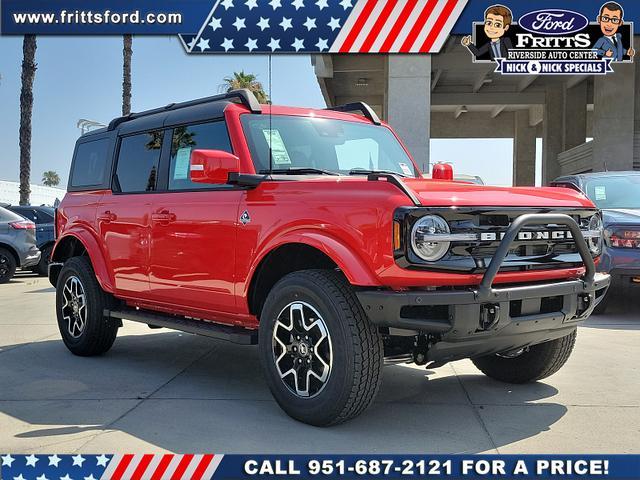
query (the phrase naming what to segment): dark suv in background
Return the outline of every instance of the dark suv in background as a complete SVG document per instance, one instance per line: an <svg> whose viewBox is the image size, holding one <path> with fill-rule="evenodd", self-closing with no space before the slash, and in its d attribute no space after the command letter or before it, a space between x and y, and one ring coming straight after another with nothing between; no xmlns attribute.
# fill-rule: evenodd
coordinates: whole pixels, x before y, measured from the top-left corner
<svg viewBox="0 0 640 480"><path fill-rule="evenodd" d="M35 225L34 223L17 214L0 206L0 283L7 283L14 275L17 267L28 268L35 266L39 263L41 255L40 250L36 247Z"/></svg>
<svg viewBox="0 0 640 480"><path fill-rule="evenodd" d="M7 206L6 208L33 222L36 226L36 243L42 254L40 260L37 265L31 267L32 270L42 276L46 277L52 249L55 242L55 228L54 224L55 212L54 208L46 206Z"/></svg>
<svg viewBox="0 0 640 480"><path fill-rule="evenodd" d="M640 290L640 171L618 171L616 172L599 172L559 177L550 185L568 187L582 192L602 210L605 237L601 259L597 270L610 273L612 278L612 291L626 290L636 286ZM595 313L602 313L607 309L609 295L595 308Z"/></svg>

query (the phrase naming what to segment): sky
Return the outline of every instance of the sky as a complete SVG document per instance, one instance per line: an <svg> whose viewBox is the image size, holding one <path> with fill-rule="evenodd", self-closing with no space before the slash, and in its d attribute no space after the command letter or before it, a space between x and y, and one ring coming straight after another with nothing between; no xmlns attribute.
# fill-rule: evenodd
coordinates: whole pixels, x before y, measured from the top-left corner
<svg viewBox="0 0 640 480"><path fill-rule="evenodd" d="M43 171L57 170L65 186L75 141L81 132L76 125L81 118L107 123L121 113L122 55L122 37L39 37L36 58L38 66L35 80L32 143L32 183L40 183ZM134 37L132 69L132 111L138 111L219 93L224 77L241 70L256 74L264 86L268 88L268 57L264 55L225 55L187 56L176 37ZM19 157L18 140L20 79L22 55L22 37L1 37L0 46L0 180L18 181L19 175ZM511 185L512 139L492 140L431 140L431 161L450 161L457 172L482 176L487 184ZM272 101L277 104L323 108L325 104L308 55L273 55L272 60ZM479 166L477 158L484 159Z"/></svg>

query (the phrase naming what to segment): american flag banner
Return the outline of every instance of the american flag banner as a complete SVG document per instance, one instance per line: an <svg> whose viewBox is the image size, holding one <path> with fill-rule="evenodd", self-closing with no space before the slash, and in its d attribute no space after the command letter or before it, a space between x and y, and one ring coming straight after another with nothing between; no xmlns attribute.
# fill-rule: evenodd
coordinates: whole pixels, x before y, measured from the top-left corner
<svg viewBox="0 0 640 480"><path fill-rule="evenodd" d="M187 53L360 53L438 53L469 0L216 0L208 17L198 33L179 36Z"/></svg>
<svg viewBox="0 0 640 480"><path fill-rule="evenodd" d="M0 478L15 480L190 480L211 479L225 455L203 454L135 454L95 455L43 455L13 455L0 455L1 468Z"/></svg>

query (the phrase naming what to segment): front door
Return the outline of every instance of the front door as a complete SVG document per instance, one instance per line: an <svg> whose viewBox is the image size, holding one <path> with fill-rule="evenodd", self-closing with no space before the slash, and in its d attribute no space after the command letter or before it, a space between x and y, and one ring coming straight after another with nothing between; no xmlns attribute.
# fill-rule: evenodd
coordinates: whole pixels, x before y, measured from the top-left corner
<svg viewBox="0 0 640 480"><path fill-rule="evenodd" d="M167 306L175 306L182 309L212 312L235 312L234 292L235 242L239 203L245 192L229 185L218 186L193 183L189 177L190 165L189 160L191 151L195 149L206 149L232 151L226 126L223 120L201 124L176 127L166 133L172 135L171 150L168 161L167 192L154 195L151 210L151 252L149 272L150 288L150 298Z"/></svg>

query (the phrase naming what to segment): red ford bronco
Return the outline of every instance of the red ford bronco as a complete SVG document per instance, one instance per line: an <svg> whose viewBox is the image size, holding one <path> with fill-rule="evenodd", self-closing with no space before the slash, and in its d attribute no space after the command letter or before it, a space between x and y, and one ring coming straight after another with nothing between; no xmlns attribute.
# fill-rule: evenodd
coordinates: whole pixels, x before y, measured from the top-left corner
<svg viewBox="0 0 640 480"><path fill-rule="evenodd" d="M368 105L359 103L323 110L260 105L248 90L238 91L116 118L106 128L83 135L76 144L67 194L56 214L57 239L48 276L57 290L56 311L63 342L77 356L99 355L109 350L124 319L257 346L267 382L277 402L291 417L315 425L333 425L357 416L371 404L379 388L384 363L413 362L433 368L457 359L470 358L485 375L510 383L536 381L555 373L566 361L574 345L577 323L588 317L608 287L609 277L594 270L602 243L601 217L592 203L578 192L561 188L496 188L451 181L447 168L437 169L433 179L424 179L402 142Z"/></svg>

